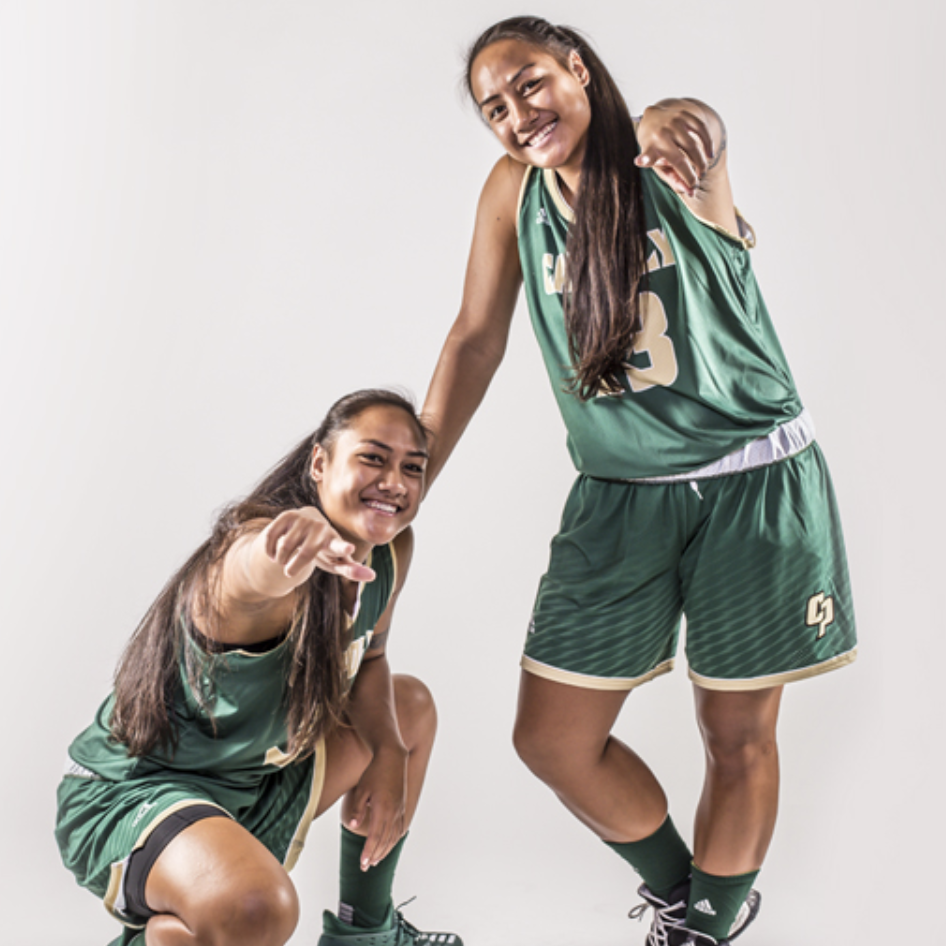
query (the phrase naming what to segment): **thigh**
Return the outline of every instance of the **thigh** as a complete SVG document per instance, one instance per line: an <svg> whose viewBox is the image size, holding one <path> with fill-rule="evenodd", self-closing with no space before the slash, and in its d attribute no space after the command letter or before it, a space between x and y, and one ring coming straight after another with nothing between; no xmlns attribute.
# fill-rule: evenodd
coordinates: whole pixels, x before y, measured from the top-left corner
<svg viewBox="0 0 946 946"><path fill-rule="evenodd" d="M577 760L583 753L596 754L607 740L629 691L592 689L556 682L523 670L521 675L516 724L517 740L528 740L533 743L550 747L555 753Z"/></svg>
<svg viewBox="0 0 946 946"><path fill-rule="evenodd" d="M175 836L159 856L150 871L145 888L148 907L158 914L169 914L180 919L197 939L238 923L259 923L263 929L269 930L276 926L294 928L297 905L295 891L284 868L265 845L239 824L227 818L212 818L196 822Z"/></svg>
<svg viewBox="0 0 946 946"><path fill-rule="evenodd" d="M525 647L523 667L533 674L581 688L627 690L672 667L681 610L678 564L686 538L685 506L686 484L637 484L606 482L579 476L566 505L560 531L552 541L549 568L541 581Z"/></svg>
<svg viewBox="0 0 946 946"><path fill-rule="evenodd" d="M841 529L831 483L820 450L814 444L799 455L764 468L700 483L705 508L705 522L684 554L681 569L687 626L687 655L693 682L708 689L758 689L782 684L830 670L853 661L856 651L855 625Z"/></svg>

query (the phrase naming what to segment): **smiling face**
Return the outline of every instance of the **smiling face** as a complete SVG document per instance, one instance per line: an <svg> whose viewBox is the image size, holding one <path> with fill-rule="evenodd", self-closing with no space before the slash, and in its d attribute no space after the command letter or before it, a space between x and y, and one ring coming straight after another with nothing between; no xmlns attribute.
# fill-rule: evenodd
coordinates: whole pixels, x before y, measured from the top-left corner
<svg viewBox="0 0 946 946"><path fill-rule="evenodd" d="M589 80L587 69L576 51L570 54L567 68L549 53L519 40L505 39L489 45L476 56L470 67L470 86L481 113L509 155L526 164L563 171L577 182L584 153L591 112L585 88Z"/></svg>
<svg viewBox="0 0 946 946"><path fill-rule="evenodd" d="M316 483L325 514L342 537L356 546L355 557L362 561L373 546L388 543L413 520L418 509L423 490L427 453L425 441L415 421L406 411L392 405L371 406L358 414L327 448L317 444L313 454L311 474Z"/></svg>

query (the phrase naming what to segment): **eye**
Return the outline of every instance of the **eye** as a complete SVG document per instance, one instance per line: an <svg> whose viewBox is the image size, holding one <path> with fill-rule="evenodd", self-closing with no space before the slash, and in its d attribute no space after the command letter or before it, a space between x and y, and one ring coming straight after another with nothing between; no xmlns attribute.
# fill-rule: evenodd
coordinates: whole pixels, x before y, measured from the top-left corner
<svg viewBox="0 0 946 946"><path fill-rule="evenodd" d="M376 453L364 453L360 455L362 460L367 463L373 465L384 464L384 457Z"/></svg>
<svg viewBox="0 0 946 946"><path fill-rule="evenodd" d="M505 112L505 105L497 105L487 111L486 117L487 121L491 123L497 121Z"/></svg>
<svg viewBox="0 0 946 946"><path fill-rule="evenodd" d="M522 95L526 95L535 90L535 89L540 83L540 78L533 78L525 81L521 88Z"/></svg>
<svg viewBox="0 0 946 946"><path fill-rule="evenodd" d="M413 476L422 476L425 471L425 466L415 463L407 463L404 468L407 474Z"/></svg>

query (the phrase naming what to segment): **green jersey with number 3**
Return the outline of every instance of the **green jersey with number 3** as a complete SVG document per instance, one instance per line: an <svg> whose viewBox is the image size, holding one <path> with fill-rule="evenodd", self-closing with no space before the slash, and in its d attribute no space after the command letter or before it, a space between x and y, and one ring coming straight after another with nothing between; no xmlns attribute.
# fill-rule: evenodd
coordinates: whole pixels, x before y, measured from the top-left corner
<svg viewBox="0 0 946 946"><path fill-rule="evenodd" d="M644 478L689 472L731 453L797 416L803 410L793 380L751 268L748 238L738 237L699 219L652 170L641 170L649 247L647 283L641 295L642 328L626 367L623 392L599 396L584 402L569 391L571 372L562 294L567 285L566 239L574 213L563 198L555 171L528 168L524 179L518 219L520 257L532 321L567 430L569 451L579 472L608 479Z"/></svg>

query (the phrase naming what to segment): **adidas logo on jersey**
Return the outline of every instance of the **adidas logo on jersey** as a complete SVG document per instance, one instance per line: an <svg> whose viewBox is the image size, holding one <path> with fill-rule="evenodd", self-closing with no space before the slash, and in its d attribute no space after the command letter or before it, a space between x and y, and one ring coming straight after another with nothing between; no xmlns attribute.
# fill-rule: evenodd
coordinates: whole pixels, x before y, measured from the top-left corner
<svg viewBox="0 0 946 946"><path fill-rule="evenodd" d="M551 224L546 211L545 208L540 208L537 213L536 220L536 225L544 225L551 226Z"/></svg>
<svg viewBox="0 0 946 946"><path fill-rule="evenodd" d="M708 899L704 899L694 904L694 909L710 916L715 916L716 912L712 905Z"/></svg>
<svg viewBox="0 0 946 946"><path fill-rule="evenodd" d="M148 813L152 809L156 807L156 803L151 803L145 802L140 806L132 823L133 828L139 824L140 822Z"/></svg>

